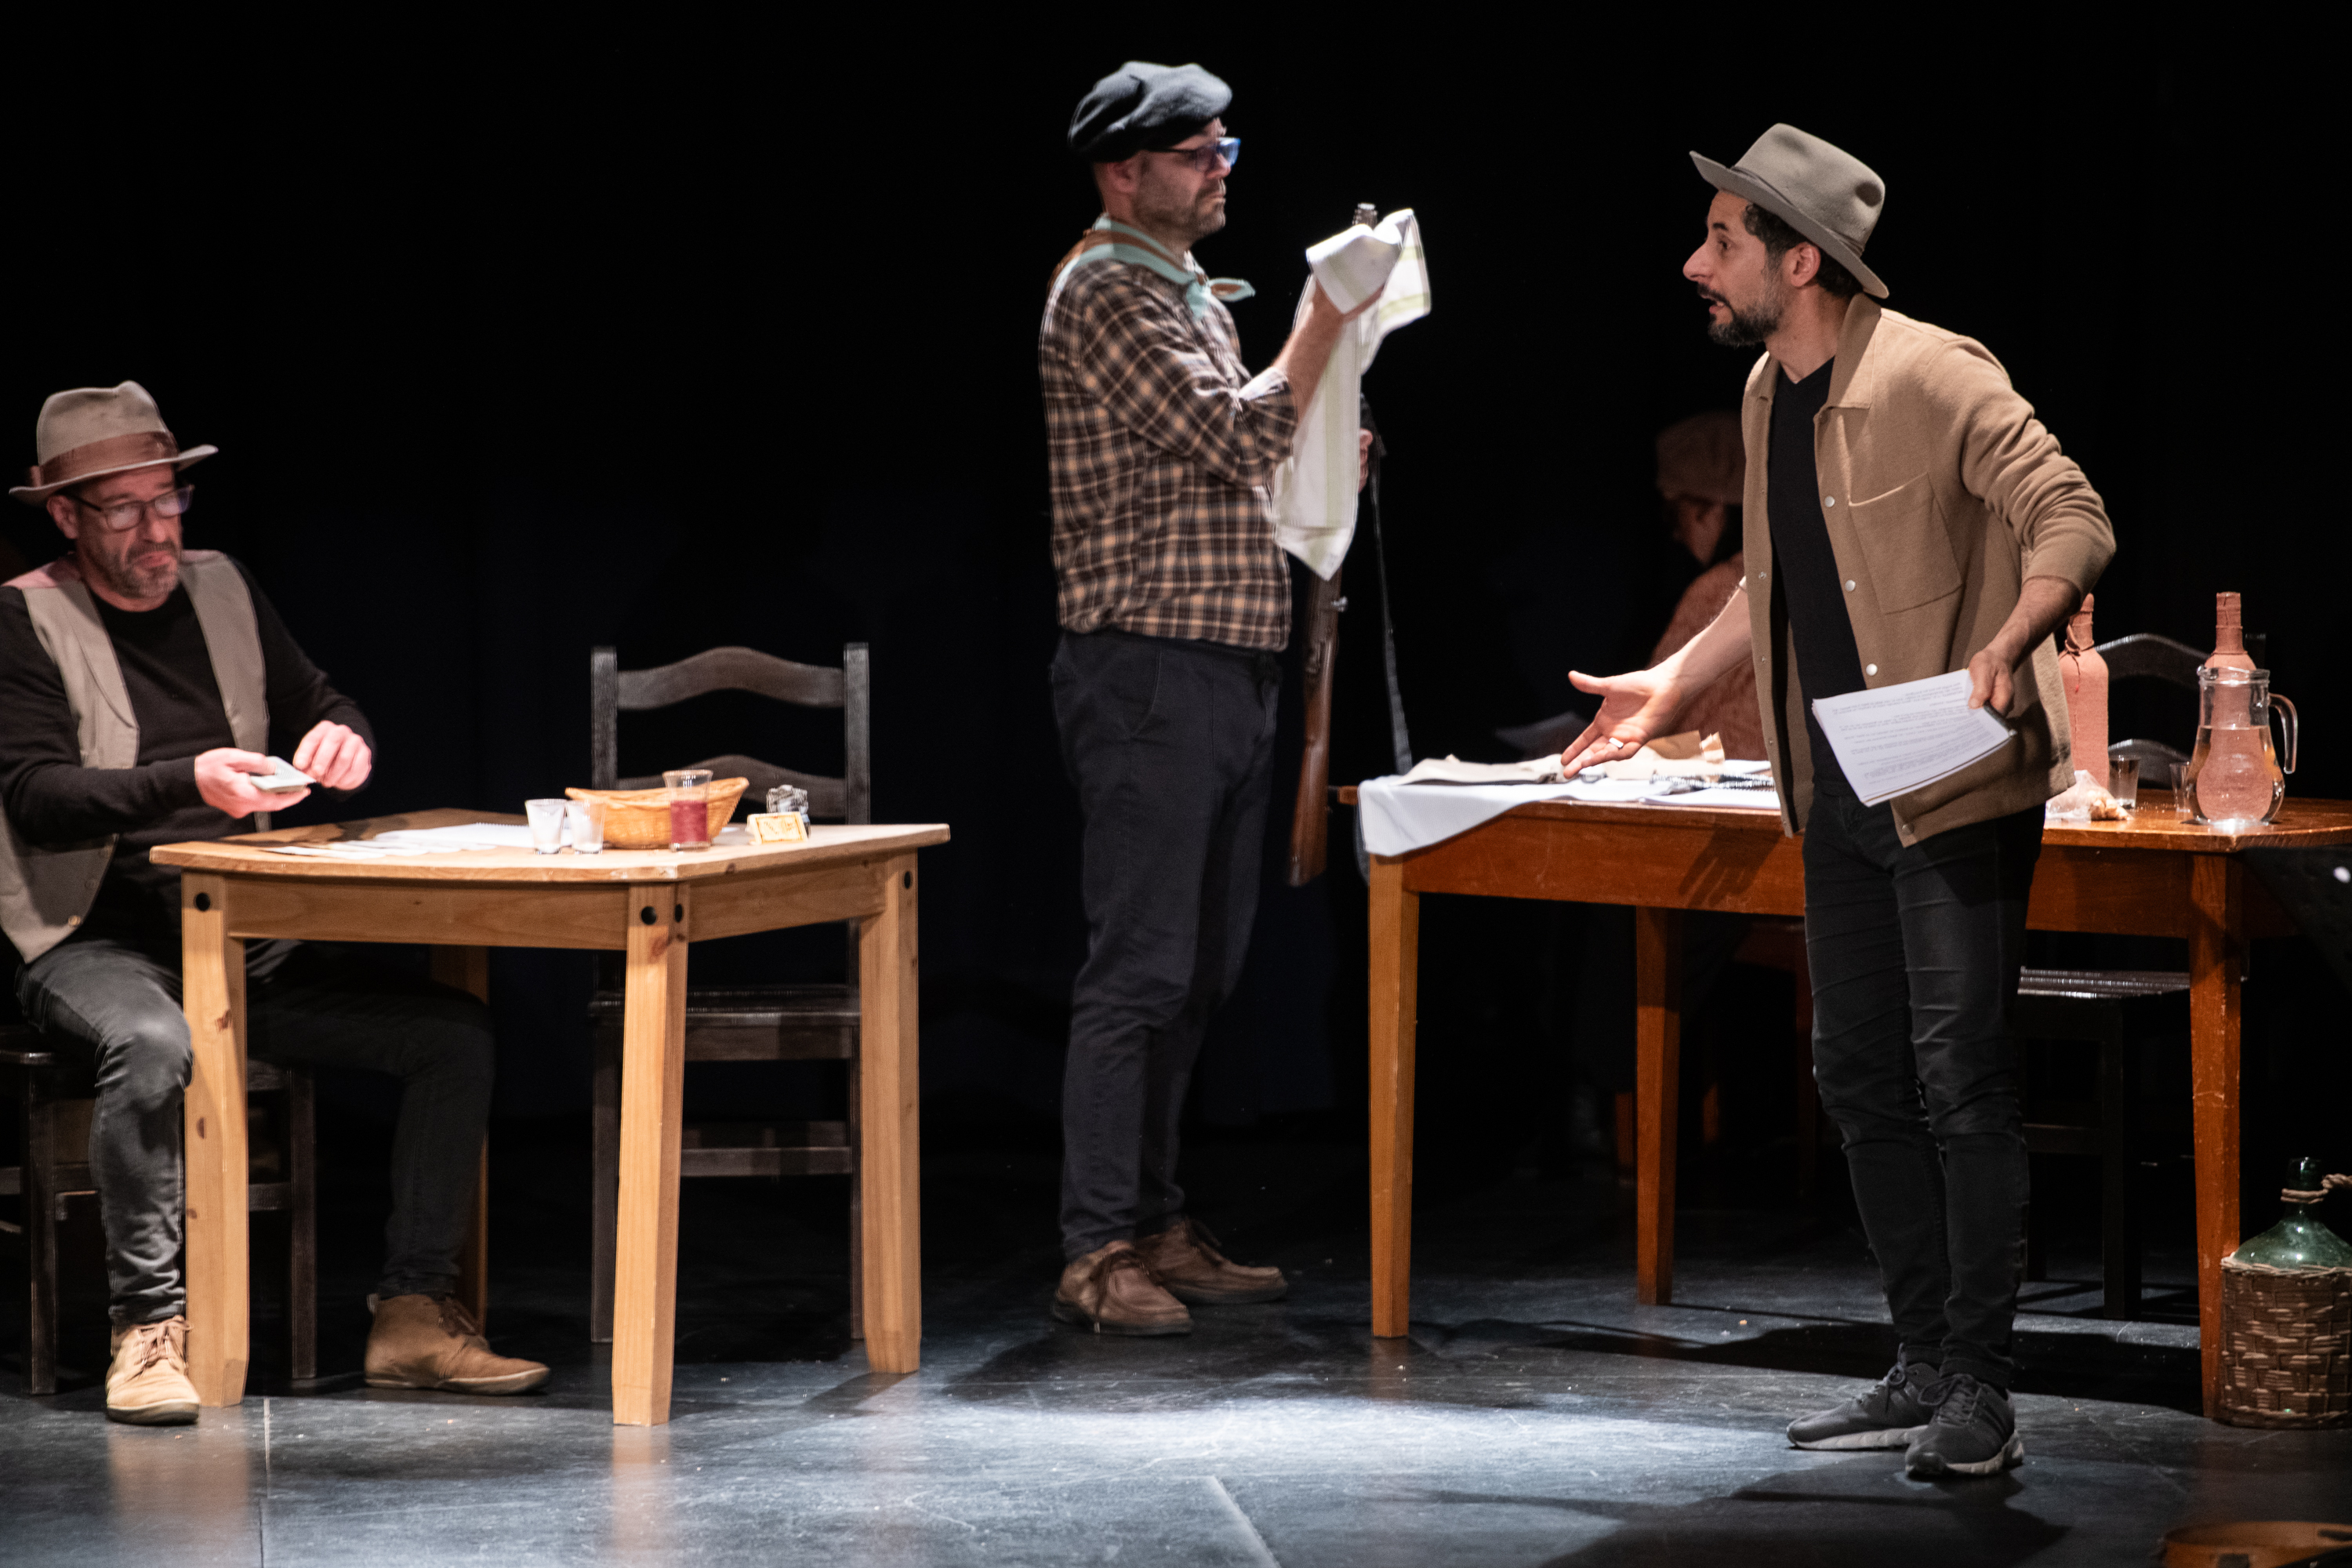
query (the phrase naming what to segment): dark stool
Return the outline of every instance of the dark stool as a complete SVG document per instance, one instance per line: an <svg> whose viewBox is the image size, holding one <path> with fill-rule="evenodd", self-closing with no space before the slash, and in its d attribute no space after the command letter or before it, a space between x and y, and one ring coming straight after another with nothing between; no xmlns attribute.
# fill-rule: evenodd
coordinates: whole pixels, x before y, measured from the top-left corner
<svg viewBox="0 0 2352 1568"><path fill-rule="evenodd" d="M21 1112L18 1163L0 1167L0 1195L19 1198L19 1223L0 1222L0 1232L21 1237L27 1260L29 1310L26 1344L26 1392L37 1396L55 1394L58 1290L58 1229L66 1217L68 1199L95 1192L86 1153L93 1100L66 1092L65 1068L33 1027L0 1023L0 1074L14 1083ZM316 1378L317 1347L315 1098L310 1069L250 1061L247 1069L247 1094L282 1097L276 1150L266 1150L257 1140L248 1205L253 1212L284 1212L290 1221L289 1282L291 1375L298 1382Z"/></svg>
<svg viewBox="0 0 2352 1568"><path fill-rule="evenodd" d="M2029 1155L2097 1158L2101 1163L2104 1318L2134 1319L2139 1311L2141 1283L2137 1171L2140 1142L2136 1043L2154 1034L2187 1040L2189 976L2183 972L2021 970L2015 1022L2021 1041L2049 1046L2070 1042L2088 1043L2099 1052L2093 1101L2056 1100L2035 1093L2038 1064L2028 1051L2025 1133ZM2046 1279L2042 1206L2029 1207L2026 1278Z"/></svg>

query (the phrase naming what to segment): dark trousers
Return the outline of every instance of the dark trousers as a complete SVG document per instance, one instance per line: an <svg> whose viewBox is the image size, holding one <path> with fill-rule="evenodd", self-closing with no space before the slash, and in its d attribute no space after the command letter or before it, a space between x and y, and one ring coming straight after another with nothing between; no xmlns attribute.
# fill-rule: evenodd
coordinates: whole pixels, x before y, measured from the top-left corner
<svg viewBox="0 0 2352 1568"><path fill-rule="evenodd" d="M1156 1234L1182 1216L1183 1194L1175 1178L1180 1112L1209 1017L1238 982L1255 915L1270 780L1279 671L1276 657L1203 643L1105 632L1065 635L1052 664L1052 688L1066 764L1079 795L1083 821L1083 897L1088 929L1088 956L1076 981L1063 1103L1065 1161L1061 1223L1066 1258L1075 1258L1113 1241Z"/></svg>
<svg viewBox="0 0 2352 1568"><path fill-rule="evenodd" d="M1890 806L1863 807L1834 771L1822 770L1804 837L1806 935L1815 1003L1814 1064L1822 1103L1841 1131L1861 1219L1881 1269L1894 1325L1906 1356L2006 1388L2011 1376L2012 1323L2022 1266L2028 1174L2012 1013L2023 944L2027 900L2042 835L2042 808L1947 831L1909 847L1898 841Z"/></svg>
<svg viewBox="0 0 2352 1568"><path fill-rule="evenodd" d="M255 1058L389 1072L404 1083L393 1153L393 1201L381 1297L452 1289L475 1187L492 1083L492 1038L487 1009L470 994L330 950L283 943L254 943L247 973L247 1046ZM182 1100L193 1067L177 964L136 946L91 938L63 942L22 971L17 988L24 1013L49 1043L94 1072L97 1092L89 1153L107 1243L111 1315L119 1325L155 1321L184 1311Z"/></svg>

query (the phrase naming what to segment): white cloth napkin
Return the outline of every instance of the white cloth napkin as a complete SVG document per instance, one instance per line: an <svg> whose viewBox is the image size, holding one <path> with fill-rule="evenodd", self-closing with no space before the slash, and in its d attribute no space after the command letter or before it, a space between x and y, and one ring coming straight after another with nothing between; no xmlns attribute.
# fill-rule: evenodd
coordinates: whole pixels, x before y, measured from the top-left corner
<svg viewBox="0 0 2352 1568"><path fill-rule="evenodd" d="M1387 333L1430 313L1427 266L1412 210L1399 209L1370 228L1360 224L1309 248L1307 259L1319 285L1343 312L1373 297L1379 301L1346 325L1299 425L1290 456L1277 468L1269 488L1276 542L1327 581L1339 569L1352 540L1358 508L1360 403L1361 381ZM1303 291L1297 320L1304 321L1308 302Z"/></svg>

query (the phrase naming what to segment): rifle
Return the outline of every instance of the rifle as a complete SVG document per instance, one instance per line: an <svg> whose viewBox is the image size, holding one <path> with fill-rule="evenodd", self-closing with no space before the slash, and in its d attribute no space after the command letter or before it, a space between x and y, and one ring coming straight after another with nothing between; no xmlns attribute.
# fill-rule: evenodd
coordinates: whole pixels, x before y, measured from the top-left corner
<svg viewBox="0 0 2352 1568"><path fill-rule="evenodd" d="M1328 817L1328 790L1330 758L1330 731L1339 616L1348 603L1341 593L1341 570L1335 570L1330 579L1313 581L1306 615L1302 689L1305 698L1305 737L1291 832L1288 884L1302 887L1324 872L1327 861Z"/></svg>

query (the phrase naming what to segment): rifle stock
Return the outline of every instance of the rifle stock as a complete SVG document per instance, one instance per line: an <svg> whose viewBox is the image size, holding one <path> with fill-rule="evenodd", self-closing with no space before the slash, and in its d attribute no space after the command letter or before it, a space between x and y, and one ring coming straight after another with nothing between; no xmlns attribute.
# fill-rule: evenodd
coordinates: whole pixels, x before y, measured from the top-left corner
<svg viewBox="0 0 2352 1568"><path fill-rule="evenodd" d="M1336 570L1328 580L1317 580L1311 588L1307 615L1302 686L1305 701L1305 738L1291 831L1287 881L1291 887L1302 887L1323 873L1328 862L1328 798L1332 702L1339 616L1346 603L1341 595L1341 574Z"/></svg>

